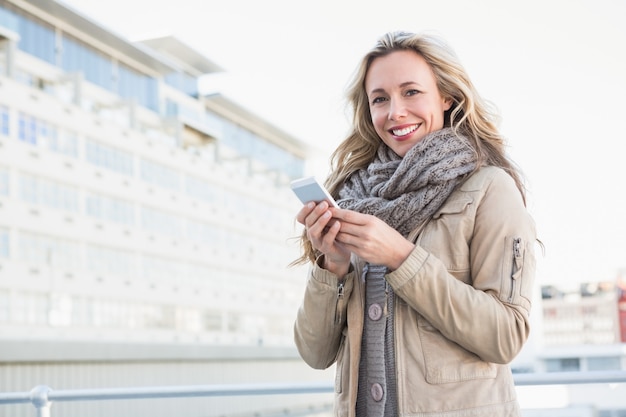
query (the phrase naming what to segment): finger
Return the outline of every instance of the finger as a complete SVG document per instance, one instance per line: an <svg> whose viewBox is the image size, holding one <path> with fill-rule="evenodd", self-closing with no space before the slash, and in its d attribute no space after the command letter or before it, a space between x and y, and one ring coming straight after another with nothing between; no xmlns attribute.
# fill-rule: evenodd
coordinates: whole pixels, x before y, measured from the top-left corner
<svg viewBox="0 0 626 417"><path fill-rule="evenodd" d="M328 203L322 202L316 205L313 203L309 203L314 205L313 210L309 212L305 219L305 223L306 227L310 227L319 220L324 213L328 212L327 217L332 217L328 209Z"/></svg>
<svg viewBox="0 0 626 417"><path fill-rule="evenodd" d="M335 221L326 226L324 234L322 238L322 245L326 248L332 248L336 244L337 240L336 241L337 236L340 231L341 225L339 222Z"/></svg>
<svg viewBox="0 0 626 417"><path fill-rule="evenodd" d="M335 208L330 208L330 209L334 218L341 220L344 224L349 223L359 225L364 225L367 221L368 215L360 213L355 211Z"/></svg>
<svg viewBox="0 0 626 417"><path fill-rule="evenodd" d="M326 229L331 218L331 213L327 210L317 217L313 223L309 223L310 219L317 215L314 213L307 217L307 226L308 232L311 236L320 237L326 234L325 228Z"/></svg>
<svg viewBox="0 0 626 417"><path fill-rule="evenodd" d="M341 231L338 231L334 239L341 244L347 247L352 251L358 248L362 240L357 236L344 232L345 225L342 225Z"/></svg>
<svg viewBox="0 0 626 417"><path fill-rule="evenodd" d="M344 238L348 236L352 236L358 238L362 236L364 232L362 225L357 225L345 221L341 221L341 233ZM338 222L339 220L333 217L333 220Z"/></svg>
<svg viewBox="0 0 626 417"><path fill-rule="evenodd" d="M315 207L315 203L311 202L306 204L305 204L301 209L296 216L296 219L300 224L305 225L305 222L306 218L311 212Z"/></svg>
<svg viewBox="0 0 626 417"><path fill-rule="evenodd" d="M313 246L319 248L322 243L322 238L326 232L325 230L331 217L329 210L322 210L323 208L318 206L305 218L305 228L307 235Z"/></svg>

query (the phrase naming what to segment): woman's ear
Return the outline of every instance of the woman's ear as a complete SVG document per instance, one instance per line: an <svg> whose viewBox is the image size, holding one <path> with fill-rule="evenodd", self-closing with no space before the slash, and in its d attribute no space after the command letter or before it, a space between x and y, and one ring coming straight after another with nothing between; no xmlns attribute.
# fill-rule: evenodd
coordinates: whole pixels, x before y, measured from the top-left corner
<svg viewBox="0 0 626 417"><path fill-rule="evenodd" d="M454 102L455 101L451 98L449 97L444 99L444 104L443 108L445 112L446 111L449 110Z"/></svg>

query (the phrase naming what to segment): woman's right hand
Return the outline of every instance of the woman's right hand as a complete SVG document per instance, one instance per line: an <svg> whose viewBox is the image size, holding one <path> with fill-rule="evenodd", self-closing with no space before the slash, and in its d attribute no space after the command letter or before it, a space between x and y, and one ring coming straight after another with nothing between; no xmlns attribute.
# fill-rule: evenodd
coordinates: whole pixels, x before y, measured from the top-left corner
<svg viewBox="0 0 626 417"><path fill-rule="evenodd" d="M350 251L337 241L336 237L341 227L340 222L332 218L332 213L328 203L324 201L317 204L313 202L304 205L296 217L297 221L305 226L306 233L314 249L324 254L322 267L342 278L348 273L350 265Z"/></svg>

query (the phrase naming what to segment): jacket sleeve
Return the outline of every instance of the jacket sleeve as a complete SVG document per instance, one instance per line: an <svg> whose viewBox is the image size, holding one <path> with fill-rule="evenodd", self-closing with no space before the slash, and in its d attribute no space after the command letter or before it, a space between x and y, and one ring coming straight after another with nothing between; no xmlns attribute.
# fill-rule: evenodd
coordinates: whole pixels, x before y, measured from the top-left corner
<svg viewBox="0 0 626 417"><path fill-rule="evenodd" d="M325 369L329 367L336 361L342 340L347 314L347 302L353 287L355 272L350 272L340 284L336 275L319 267L319 261L311 266L302 304L298 311L294 327L294 338L296 346L302 359L311 367L317 369Z"/></svg>
<svg viewBox="0 0 626 417"><path fill-rule="evenodd" d="M522 348L529 335L529 314L535 270L534 244L536 240L535 226L522 201L521 196L512 179L502 171L497 171L486 184L486 190L477 204L472 235L468 237L471 286L451 275L443 263L418 245L400 268L388 274L387 278L396 293L446 337L488 362L505 363L512 361Z"/></svg>

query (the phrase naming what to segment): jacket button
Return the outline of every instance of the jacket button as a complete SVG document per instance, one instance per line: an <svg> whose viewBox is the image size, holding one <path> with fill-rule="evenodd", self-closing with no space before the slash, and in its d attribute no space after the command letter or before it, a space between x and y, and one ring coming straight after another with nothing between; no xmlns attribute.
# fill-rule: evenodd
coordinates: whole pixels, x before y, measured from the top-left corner
<svg viewBox="0 0 626 417"><path fill-rule="evenodd" d="M373 304L369 306L368 311L368 315L370 319L374 321L378 321L382 316L382 307L378 304Z"/></svg>
<svg viewBox="0 0 626 417"><path fill-rule="evenodd" d="M383 396L383 387L378 383L374 383L371 387L371 395L374 401L378 402L382 400Z"/></svg>

